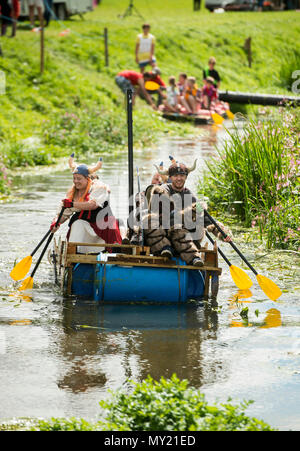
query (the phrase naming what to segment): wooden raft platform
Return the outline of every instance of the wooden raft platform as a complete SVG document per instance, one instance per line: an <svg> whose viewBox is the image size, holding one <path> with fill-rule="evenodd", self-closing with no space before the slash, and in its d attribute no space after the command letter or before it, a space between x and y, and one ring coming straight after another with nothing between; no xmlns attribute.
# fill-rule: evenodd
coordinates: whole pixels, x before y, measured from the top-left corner
<svg viewBox="0 0 300 451"><path fill-rule="evenodd" d="M57 244L54 239L54 251L51 255L53 264L53 256L55 259L55 270L57 283L59 283L62 289L67 295L71 295L72 277L73 266L79 263L97 265L95 264L129 266L152 267L162 269L167 268L197 270L205 271L205 286L204 295L207 296L211 290L212 295L217 295L219 278L223 270L218 267L218 254L216 242L213 249L208 249L206 246L199 249L204 263L204 267L197 267L189 265L179 265L176 261L160 256L155 256L150 253L150 247L146 246L139 246L127 244L108 244L106 243L96 244L76 242L59 241ZM115 251L114 255L106 254L105 260L97 260L99 254L85 253L77 253L77 246L91 247L94 248L107 249L111 252ZM67 286L65 291L64 287L64 281L67 274ZM60 284L57 280L60 279Z"/></svg>

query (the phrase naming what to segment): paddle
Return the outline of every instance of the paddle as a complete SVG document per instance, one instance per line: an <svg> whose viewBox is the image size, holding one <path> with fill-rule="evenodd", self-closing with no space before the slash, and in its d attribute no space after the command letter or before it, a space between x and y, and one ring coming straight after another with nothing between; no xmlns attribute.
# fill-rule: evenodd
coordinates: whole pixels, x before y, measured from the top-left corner
<svg viewBox="0 0 300 451"><path fill-rule="evenodd" d="M24 278L28 272L31 266L32 262L32 258L51 232L50 228L48 231L30 255L24 258L19 262L15 265L10 274L10 277L16 281L18 281Z"/></svg>
<svg viewBox="0 0 300 451"><path fill-rule="evenodd" d="M24 291L30 289L32 289L33 285L33 278L37 269L54 235L52 232L48 238L48 239L34 268L31 274L28 278L24 280L22 284L19 288L19 291ZM62 207L62 208L55 225L57 227L65 209L65 207Z"/></svg>
<svg viewBox="0 0 300 451"><path fill-rule="evenodd" d="M213 112L212 111L211 116L215 124L219 125L223 123L224 119L222 116L215 112Z"/></svg>
<svg viewBox="0 0 300 451"><path fill-rule="evenodd" d="M234 113L233 114L230 110L226 110L227 117L232 120L233 120L235 116Z"/></svg>
<svg viewBox="0 0 300 451"><path fill-rule="evenodd" d="M256 276L258 282L261 288L264 292L271 300L275 300L279 298L282 293L279 287L272 281L265 276L258 274L254 267L250 264L246 258L240 251L232 241L229 241L229 243L242 259ZM217 223L204 208L204 212L208 218L211 222L217 228L224 238L228 237L225 233Z"/></svg>
<svg viewBox="0 0 300 451"><path fill-rule="evenodd" d="M150 81L150 80L145 83L145 89L149 91L155 91L159 89L160 87L161 86L157 83L153 81Z"/></svg>
<svg viewBox="0 0 300 451"><path fill-rule="evenodd" d="M242 290L246 290L250 288L253 284L251 279L250 278L247 273L246 273L241 269L231 264L231 263L227 258L219 247L218 246L218 251L228 265L229 266L231 275L234 282L238 288ZM211 237L207 231L206 230L206 235L209 240L214 245L214 241Z"/></svg>

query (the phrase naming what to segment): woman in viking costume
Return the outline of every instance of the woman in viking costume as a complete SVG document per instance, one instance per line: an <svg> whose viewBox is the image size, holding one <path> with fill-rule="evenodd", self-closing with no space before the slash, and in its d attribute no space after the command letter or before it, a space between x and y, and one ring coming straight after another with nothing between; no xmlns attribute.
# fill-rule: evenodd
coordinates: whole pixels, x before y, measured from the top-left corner
<svg viewBox="0 0 300 451"><path fill-rule="evenodd" d="M146 242L151 248L151 252L156 255L160 255L172 258L175 251L187 264L199 267L203 266L203 262L199 253L200 245L205 233L205 229L212 232L220 239L221 235L213 224L209 223L203 212L203 207L201 208L196 198L190 190L184 186L188 175L196 168L196 159L192 167L188 167L182 163L178 163L173 160L171 165L166 172L156 166L158 173L163 176L169 176L170 182L165 184L152 186L150 193L146 193L149 213L143 220L144 233ZM225 230L224 224L218 223L221 227Z"/></svg>
<svg viewBox="0 0 300 451"><path fill-rule="evenodd" d="M88 166L84 164L77 164L74 160L74 153L69 157L69 165L73 175L73 185L67 193L66 198L62 200L62 205L65 209L59 225L55 227L56 219L51 223L51 229L54 234L61 224L70 219L69 224L69 229L67 234L67 238L69 242L121 244L122 240L119 228L118 222L113 215L109 203L109 197L110 191L108 186L98 180L96 173L102 166L102 160L101 158L95 166ZM96 248L79 246L77 251L82 253L95 252L99 253L102 248L94 247Z"/></svg>

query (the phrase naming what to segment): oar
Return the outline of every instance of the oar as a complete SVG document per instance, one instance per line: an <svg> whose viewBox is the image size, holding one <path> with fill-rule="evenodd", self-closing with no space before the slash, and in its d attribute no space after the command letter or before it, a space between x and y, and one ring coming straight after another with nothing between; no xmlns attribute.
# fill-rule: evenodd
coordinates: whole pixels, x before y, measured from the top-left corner
<svg viewBox="0 0 300 451"><path fill-rule="evenodd" d="M45 245L37 262L31 274L28 278L24 280L22 284L19 288L19 291L23 291L27 290L32 289L33 285L33 278L44 255L55 233L51 233ZM56 222L55 227L57 227L65 209L64 207L63 207L60 213Z"/></svg>
<svg viewBox="0 0 300 451"><path fill-rule="evenodd" d="M227 110L226 111L227 117L232 120L233 120L235 116L234 113L232 113L229 109Z"/></svg>
<svg viewBox="0 0 300 451"><path fill-rule="evenodd" d="M15 265L10 274L10 277L16 281L18 281L24 278L29 271L30 268L32 263L32 258L51 232L50 228L48 231L33 251L30 255L24 258L19 262Z"/></svg>
<svg viewBox="0 0 300 451"><path fill-rule="evenodd" d="M229 243L251 270L256 276L258 282L261 288L264 292L271 300L275 300L279 298L282 293L279 287L271 280L265 276L258 274L254 267L250 264L246 258L240 251L232 241L229 241ZM204 208L204 212L208 218L215 226L217 228L224 238L228 237L225 233L217 223Z"/></svg>
<svg viewBox="0 0 300 451"><path fill-rule="evenodd" d="M213 112L212 111L211 116L215 124L219 125L223 123L224 119L222 116L215 112Z"/></svg>
<svg viewBox="0 0 300 451"><path fill-rule="evenodd" d="M238 267L232 265L220 248L218 246L218 251L228 265L229 266L231 275L234 282L238 288L242 290L246 290L250 288L251 287L253 283L248 274ZM206 230L206 235L209 240L214 245L214 241L207 231Z"/></svg>

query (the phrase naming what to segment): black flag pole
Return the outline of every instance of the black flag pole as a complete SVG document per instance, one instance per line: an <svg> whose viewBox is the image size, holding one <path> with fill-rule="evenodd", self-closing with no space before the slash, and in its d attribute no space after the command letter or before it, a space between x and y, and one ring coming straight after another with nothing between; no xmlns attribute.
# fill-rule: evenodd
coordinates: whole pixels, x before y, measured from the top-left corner
<svg viewBox="0 0 300 451"><path fill-rule="evenodd" d="M133 138L132 123L133 125L132 116L132 103L133 93L131 89L127 89L127 114L128 136L128 175L129 197L129 217L134 208L133 203L134 186L133 165Z"/></svg>

